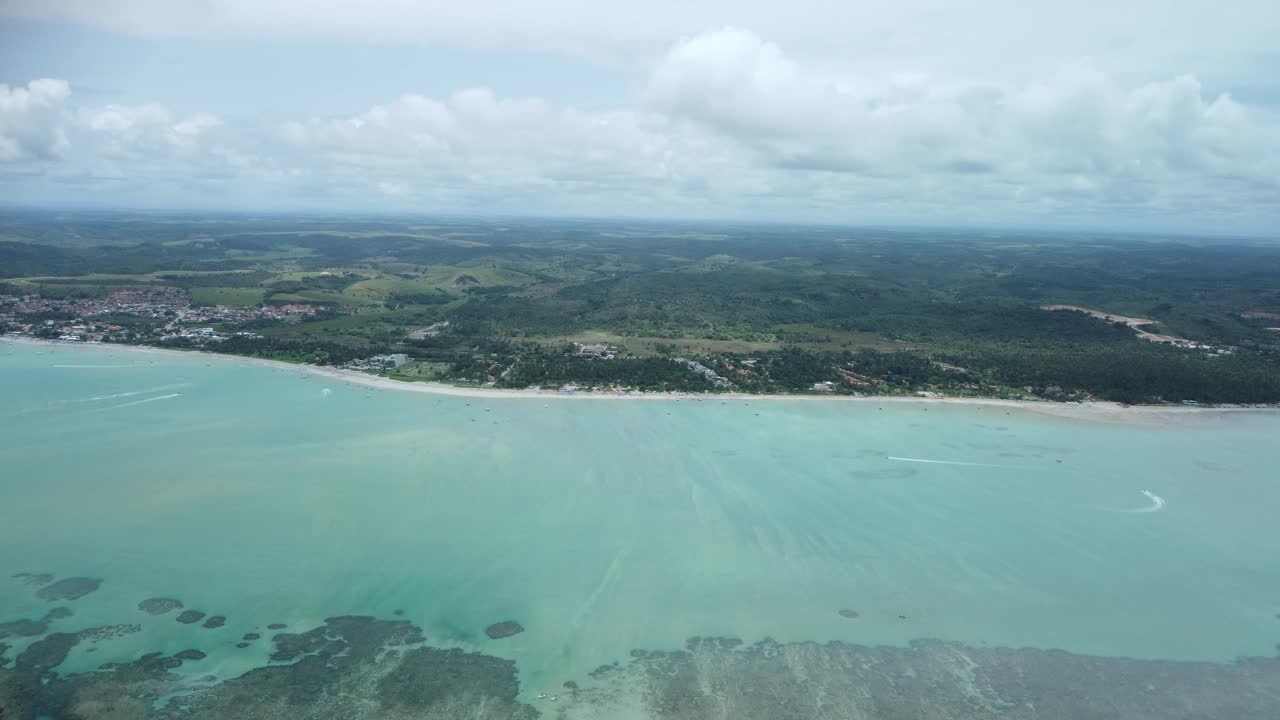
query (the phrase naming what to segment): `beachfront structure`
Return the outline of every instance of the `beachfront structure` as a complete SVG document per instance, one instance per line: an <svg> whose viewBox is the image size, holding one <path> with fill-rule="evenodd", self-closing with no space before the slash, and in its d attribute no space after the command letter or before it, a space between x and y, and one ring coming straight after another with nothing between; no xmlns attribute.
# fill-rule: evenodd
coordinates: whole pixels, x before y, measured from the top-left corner
<svg viewBox="0 0 1280 720"><path fill-rule="evenodd" d="M586 344L575 342L573 343L574 351L573 355L580 357L585 357L611 359L613 355L612 349L603 344Z"/></svg>
<svg viewBox="0 0 1280 720"><path fill-rule="evenodd" d="M404 353L394 353L392 354L375 356L370 359L370 363L383 369L396 369L408 363L410 357Z"/></svg>
<svg viewBox="0 0 1280 720"><path fill-rule="evenodd" d="M439 321L427 327L413 331L409 333L409 338L415 340L423 340L436 337L449 327L449 321Z"/></svg>
<svg viewBox="0 0 1280 720"><path fill-rule="evenodd" d="M696 372L700 373L716 386L723 387L731 386L731 382L726 378L719 375L713 370L695 361L684 358L673 358L672 361L678 364L683 365Z"/></svg>

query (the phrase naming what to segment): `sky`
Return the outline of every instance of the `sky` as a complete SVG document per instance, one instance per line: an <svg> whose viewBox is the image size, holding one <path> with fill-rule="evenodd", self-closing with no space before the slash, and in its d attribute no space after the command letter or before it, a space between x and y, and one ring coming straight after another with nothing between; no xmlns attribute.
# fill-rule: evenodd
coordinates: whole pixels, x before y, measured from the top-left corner
<svg viewBox="0 0 1280 720"><path fill-rule="evenodd" d="M650 0L638 4L597 0L362 0L0 0L0 203L172 209L609 216L935 226L1020 226L1278 235L1280 213L1280 4L1270 0L1076 0L1066 3L1031 0L861 0Z"/></svg>

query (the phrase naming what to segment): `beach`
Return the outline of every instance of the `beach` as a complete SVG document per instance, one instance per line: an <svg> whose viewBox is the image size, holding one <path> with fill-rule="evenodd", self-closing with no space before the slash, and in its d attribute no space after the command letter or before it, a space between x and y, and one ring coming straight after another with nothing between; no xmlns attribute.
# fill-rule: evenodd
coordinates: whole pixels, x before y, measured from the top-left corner
<svg viewBox="0 0 1280 720"><path fill-rule="evenodd" d="M80 347L109 352L119 351L144 355L194 356L290 370L374 390L481 399L534 400L617 400L707 402L792 402L922 404L928 406L974 406L1032 413L1081 421L1146 424L1176 422L1234 412L1268 412L1280 414L1280 408L1265 406L1131 405L1103 401L1076 403L992 398L882 395L700 393L621 391L581 389L570 391L539 389L503 389L488 387L469 387L437 382L418 382L402 381L353 370L210 352L115 344L70 343L10 335L0 337L0 341L50 346Z"/></svg>

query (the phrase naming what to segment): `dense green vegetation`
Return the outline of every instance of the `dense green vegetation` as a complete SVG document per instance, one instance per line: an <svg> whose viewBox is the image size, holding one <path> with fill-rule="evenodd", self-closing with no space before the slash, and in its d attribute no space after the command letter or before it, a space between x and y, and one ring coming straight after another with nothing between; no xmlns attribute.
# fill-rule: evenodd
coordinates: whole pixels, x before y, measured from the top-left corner
<svg viewBox="0 0 1280 720"><path fill-rule="evenodd" d="M715 385L667 356L694 358L744 391L811 391L815 383L832 382L831 392L942 392L1061 398L1098 397L1123 401L1280 402L1280 331L1280 271L1280 243L1251 240L1084 236L709 224L528 220L247 218L104 214L54 215L31 212L0 217L0 294L102 299L118 289L172 287L185 291L193 305L313 305L325 311L300 322L254 321L236 327L266 336L222 343L221 351L333 363L388 352L406 352L419 362L400 374L516 386L575 383L705 391ZM1150 320L1144 331L1187 339L1209 347L1177 347L1138 340L1135 329L1075 312L1042 310L1044 304L1072 305ZM612 359L572 356L566 346L573 340L610 345ZM448 329L429 338L412 339L409 333L447 319Z"/></svg>
<svg viewBox="0 0 1280 720"><path fill-rule="evenodd" d="M1015 386L1079 388L1108 399L1130 403L1158 401L1193 401L1213 403L1280 403L1280 372L1274 356L1265 357L1237 354L1222 356L1146 343L1131 345L1098 344L1047 346L1000 346L980 348L956 354L955 360L988 369L986 374L1000 383Z"/></svg>

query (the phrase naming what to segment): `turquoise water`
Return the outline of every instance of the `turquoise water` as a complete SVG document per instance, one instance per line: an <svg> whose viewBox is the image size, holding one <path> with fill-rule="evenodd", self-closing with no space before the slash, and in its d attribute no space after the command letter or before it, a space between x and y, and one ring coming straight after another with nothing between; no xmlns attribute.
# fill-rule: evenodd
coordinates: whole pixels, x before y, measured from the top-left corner
<svg viewBox="0 0 1280 720"><path fill-rule="evenodd" d="M206 356L173 356L111 348L0 344L0 621L42 615L51 606L8 577L21 571L104 578L101 589L73 603L77 625L138 623L143 630L87 649L79 646L58 670L69 673L150 651L199 647L210 655L180 672L231 677L265 662L269 647L234 648L239 636L278 621L303 630L337 614L403 615L422 627L430 640L516 660L524 693L557 686L639 649L679 649L691 635L903 645L916 637L1140 658L1227 660L1244 655L1271 655L1280 627L1280 534L1275 531L1280 498L1280 416L1273 413L1204 413L1170 424L1089 423L994 407L794 401L585 401L519 398L479 399L372 390L287 369ZM213 631L138 612L140 599L178 597L189 607L228 617L225 629ZM518 620L526 632L491 641L482 630L500 620ZM1166 502L1157 512L1124 512L1153 506L1144 489Z"/></svg>

